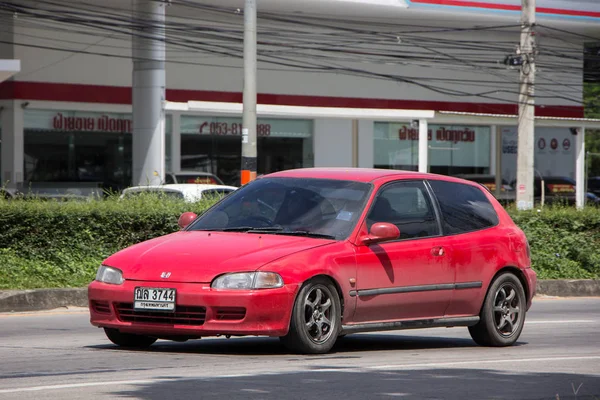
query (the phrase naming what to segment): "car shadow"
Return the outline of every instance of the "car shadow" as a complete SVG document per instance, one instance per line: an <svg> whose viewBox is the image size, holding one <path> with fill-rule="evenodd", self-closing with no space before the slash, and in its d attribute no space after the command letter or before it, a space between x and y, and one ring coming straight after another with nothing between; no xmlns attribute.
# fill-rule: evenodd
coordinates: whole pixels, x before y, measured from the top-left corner
<svg viewBox="0 0 600 400"><path fill-rule="evenodd" d="M159 341L147 349L136 349L121 347L111 344L93 345L86 348L101 350L132 351L155 353L208 354L252 356L294 355L283 346L277 338L259 337L242 337L227 339L204 339L181 342ZM400 350L418 350L452 348L468 348L479 347L471 339L463 338L433 337L410 336L401 334L356 334L339 338L332 350L324 355L305 355L301 357L318 357L347 356L353 353L364 352ZM526 344L525 342L517 342L515 346Z"/></svg>

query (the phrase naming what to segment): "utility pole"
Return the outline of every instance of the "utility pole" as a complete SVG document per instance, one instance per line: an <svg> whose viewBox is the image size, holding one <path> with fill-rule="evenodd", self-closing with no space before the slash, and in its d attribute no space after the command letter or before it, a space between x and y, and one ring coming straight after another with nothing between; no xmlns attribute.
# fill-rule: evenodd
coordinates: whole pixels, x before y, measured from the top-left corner
<svg viewBox="0 0 600 400"><path fill-rule="evenodd" d="M257 95L256 83L257 69L257 17L256 0L245 0L244 15L244 78L243 101L242 145L241 182L243 186L256 178L257 164L257 117L256 113Z"/></svg>
<svg viewBox="0 0 600 400"><path fill-rule="evenodd" d="M533 208L534 198L534 146L535 138L534 131L535 121L534 94L535 72L535 56L536 50L534 33L535 21L536 0L522 0L520 54L522 61L520 72L519 101L518 108L518 138L517 171L517 208L521 210L529 210Z"/></svg>

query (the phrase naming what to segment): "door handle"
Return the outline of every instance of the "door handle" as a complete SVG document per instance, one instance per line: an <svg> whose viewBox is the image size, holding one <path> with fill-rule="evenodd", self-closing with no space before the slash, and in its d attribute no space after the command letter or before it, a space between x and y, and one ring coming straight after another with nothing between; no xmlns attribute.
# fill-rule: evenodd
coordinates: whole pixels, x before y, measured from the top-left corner
<svg viewBox="0 0 600 400"><path fill-rule="evenodd" d="M434 256L443 256L445 253L445 251L443 247L441 246L436 246L431 249L431 254Z"/></svg>

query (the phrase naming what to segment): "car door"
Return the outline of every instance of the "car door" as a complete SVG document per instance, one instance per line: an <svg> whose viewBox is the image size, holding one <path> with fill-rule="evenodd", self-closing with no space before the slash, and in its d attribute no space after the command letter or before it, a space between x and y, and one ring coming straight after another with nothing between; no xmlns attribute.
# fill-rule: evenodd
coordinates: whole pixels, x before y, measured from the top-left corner
<svg viewBox="0 0 600 400"><path fill-rule="evenodd" d="M370 209L362 229L368 230L374 222L390 222L400 229L400 239L376 244L356 246L357 278L355 295L357 299L354 322L366 322L428 318L443 316L451 298L454 281L454 272L449 263L436 209L428 188L423 181L395 181L382 187L377 194Z"/></svg>
<svg viewBox="0 0 600 400"><path fill-rule="evenodd" d="M480 187L457 182L450 182L442 180L430 180L429 184L438 202L441 215L443 232L445 236L451 263L455 272L455 289L445 316L452 317L477 315L481 307L481 302L485 294L486 287L484 283L494 274L501 255L506 253L508 238L495 228L499 223L499 218L488 197Z"/></svg>

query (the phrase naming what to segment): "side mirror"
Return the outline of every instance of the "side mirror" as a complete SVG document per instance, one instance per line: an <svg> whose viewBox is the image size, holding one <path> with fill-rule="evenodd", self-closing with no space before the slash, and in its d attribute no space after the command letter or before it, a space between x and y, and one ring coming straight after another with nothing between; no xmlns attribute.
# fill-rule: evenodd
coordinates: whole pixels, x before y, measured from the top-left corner
<svg viewBox="0 0 600 400"><path fill-rule="evenodd" d="M191 224L191 222L195 220L198 216L194 213L192 212L185 212L179 217L178 224L181 229L184 229Z"/></svg>
<svg viewBox="0 0 600 400"><path fill-rule="evenodd" d="M400 236L400 232L399 228L395 225L390 223L384 222L379 222L372 225L368 236L364 237L362 243L368 245L381 242L398 239Z"/></svg>

